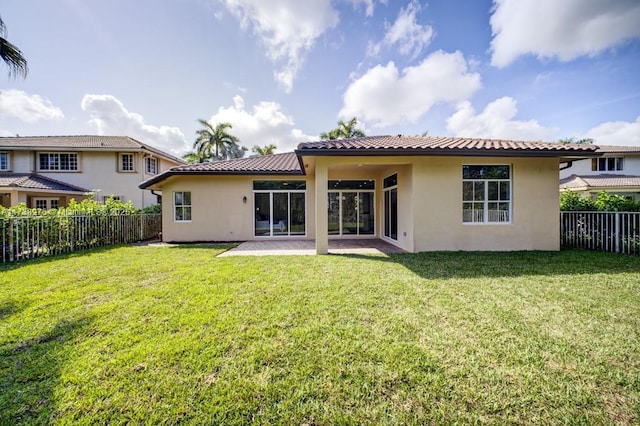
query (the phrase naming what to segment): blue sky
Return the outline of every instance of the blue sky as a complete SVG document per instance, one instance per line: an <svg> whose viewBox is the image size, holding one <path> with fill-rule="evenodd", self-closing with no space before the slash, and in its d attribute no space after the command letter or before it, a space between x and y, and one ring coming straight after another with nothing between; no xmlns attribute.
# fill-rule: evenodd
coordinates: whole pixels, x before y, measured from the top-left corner
<svg viewBox="0 0 640 426"><path fill-rule="evenodd" d="M29 76L23 80L0 75L0 135L45 135L95 134L128 135L178 155L188 151L198 128L197 118L233 123L233 131L246 147L276 143L279 152L290 150L299 142L316 139L321 132L334 128L338 120L357 116L367 134L421 134L552 141L566 137L591 137L601 144L640 145L640 2L633 0L460 0L456 1L332 0L8 0L0 8L0 13L8 29L7 38L21 49L29 62Z"/></svg>

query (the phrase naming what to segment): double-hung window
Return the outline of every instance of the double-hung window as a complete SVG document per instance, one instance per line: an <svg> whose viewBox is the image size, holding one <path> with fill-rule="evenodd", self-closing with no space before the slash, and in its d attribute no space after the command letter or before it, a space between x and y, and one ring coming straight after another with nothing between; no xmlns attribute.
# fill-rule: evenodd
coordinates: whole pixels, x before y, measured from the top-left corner
<svg viewBox="0 0 640 426"><path fill-rule="evenodd" d="M131 172L135 171L134 166L134 154L130 153L123 153L119 155L119 171L122 172Z"/></svg>
<svg viewBox="0 0 640 426"><path fill-rule="evenodd" d="M500 223L511 222L512 198L511 166L507 165L463 165L463 223Z"/></svg>
<svg viewBox="0 0 640 426"><path fill-rule="evenodd" d="M150 174L154 175L157 174L157 160L156 158L146 157L145 160L145 170L146 174Z"/></svg>
<svg viewBox="0 0 640 426"><path fill-rule="evenodd" d="M40 171L78 171L78 158L77 153L39 153L39 158L38 167Z"/></svg>
<svg viewBox="0 0 640 426"><path fill-rule="evenodd" d="M0 171L8 171L9 169L9 154L6 152L0 152Z"/></svg>
<svg viewBox="0 0 640 426"><path fill-rule="evenodd" d="M191 192L174 192L174 220L177 222L187 222L191 221L192 215Z"/></svg>

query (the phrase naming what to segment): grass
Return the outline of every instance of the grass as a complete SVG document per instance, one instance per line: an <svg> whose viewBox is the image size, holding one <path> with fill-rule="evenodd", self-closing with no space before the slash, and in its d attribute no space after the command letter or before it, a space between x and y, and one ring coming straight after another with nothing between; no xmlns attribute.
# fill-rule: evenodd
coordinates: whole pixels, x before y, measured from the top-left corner
<svg viewBox="0 0 640 426"><path fill-rule="evenodd" d="M215 257L225 246L184 246L176 247L118 247L0 267L0 424L65 423L228 424L375 424L506 423L631 424L640 422L640 259L633 257L578 251L551 253L436 253L381 256Z"/></svg>

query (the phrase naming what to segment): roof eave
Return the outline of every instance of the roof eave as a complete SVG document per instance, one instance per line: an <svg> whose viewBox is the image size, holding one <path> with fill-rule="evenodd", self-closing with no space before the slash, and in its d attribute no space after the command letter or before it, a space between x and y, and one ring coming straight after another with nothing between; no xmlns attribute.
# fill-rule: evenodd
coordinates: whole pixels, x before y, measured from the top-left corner
<svg viewBox="0 0 640 426"><path fill-rule="evenodd" d="M538 150L504 149L495 150L487 149L399 149L377 148L371 148L369 149L296 149L295 152L298 157L305 156L455 156L478 157L547 157L570 158L598 157L603 154L592 151L554 150Z"/></svg>
<svg viewBox="0 0 640 426"><path fill-rule="evenodd" d="M215 171L207 170L197 171L193 170L187 171L173 170L169 170L161 174L147 180L137 186L141 189L146 189L172 176L183 175L199 176L214 175L222 175L249 176L258 175L263 176L267 175L278 176L304 176L303 172L299 170L295 171Z"/></svg>

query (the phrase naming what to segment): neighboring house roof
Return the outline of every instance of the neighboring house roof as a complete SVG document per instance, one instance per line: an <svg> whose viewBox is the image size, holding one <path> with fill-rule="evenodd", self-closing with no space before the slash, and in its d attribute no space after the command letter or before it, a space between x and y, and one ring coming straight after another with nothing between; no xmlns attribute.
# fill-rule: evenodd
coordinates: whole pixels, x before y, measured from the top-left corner
<svg viewBox="0 0 640 426"><path fill-rule="evenodd" d="M55 192L63 192L86 193L90 190L83 188L57 180L37 174L23 173L0 173L0 188L13 188L43 190Z"/></svg>
<svg viewBox="0 0 640 426"><path fill-rule="evenodd" d="M126 151L149 152L154 154L185 165L185 161L169 154L161 150L146 144L127 136L110 136L80 135L78 136L62 136L0 137L0 149L27 150L67 150L90 151Z"/></svg>
<svg viewBox="0 0 640 426"><path fill-rule="evenodd" d="M608 174L592 175L593 176L584 175L580 176L575 174L560 180L560 189L581 191L597 189L614 188L636 187L640 189L640 176L614 175Z"/></svg>
<svg viewBox="0 0 640 426"><path fill-rule="evenodd" d="M640 146L620 146L602 145L598 145L598 149L597 152L605 154L640 154Z"/></svg>
<svg viewBox="0 0 640 426"><path fill-rule="evenodd" d="M173 175L194 174L202 175L211 174L235 174L254 175L258 174L287 175L304 175L301 157L308 155L381 155L421 155L510 156L565 157L599 156L596 152L597 147L590 145L573 145L553 143L442 137L409 137L408 136L377 136L316 142L300 143L294 153L277 154L174 167L141 183L138 187L145 189Z"/></svg>
<svg viewBox="0 0 640 426"><path fill-rule="evenodd" d="M419 137L396 135L398 136L377 136L305 143L299 144L295 153L302 155L447 155L482 156L544 156L561 157L565 155L585 154L592 153L596 155L597 146L591 145L567 144L540 142L469 138L435 137L431 136Z"/></svg>

